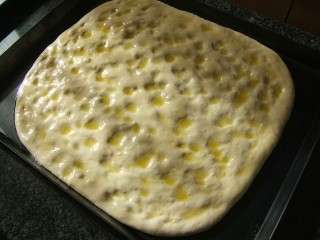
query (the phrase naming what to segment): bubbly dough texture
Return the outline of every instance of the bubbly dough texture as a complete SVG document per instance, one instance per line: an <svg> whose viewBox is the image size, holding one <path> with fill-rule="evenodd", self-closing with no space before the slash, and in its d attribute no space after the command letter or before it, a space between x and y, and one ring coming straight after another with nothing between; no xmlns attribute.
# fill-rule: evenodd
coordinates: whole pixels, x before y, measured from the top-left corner
<svg viewBox="0 0 320 240"><path fill-rule="evenodd" d="M268 48L241 34L154 0L115 0L99 6L62 34L42 53L26 76L18 93L16 108L16 126L19 137L38 162L110 215L124 223L146 232L157 235L180 235L194 233L210 227L222 217L247 188L280 136L282 128L288 117L293 101L293 84L288 70L278 55Z"/></svg>

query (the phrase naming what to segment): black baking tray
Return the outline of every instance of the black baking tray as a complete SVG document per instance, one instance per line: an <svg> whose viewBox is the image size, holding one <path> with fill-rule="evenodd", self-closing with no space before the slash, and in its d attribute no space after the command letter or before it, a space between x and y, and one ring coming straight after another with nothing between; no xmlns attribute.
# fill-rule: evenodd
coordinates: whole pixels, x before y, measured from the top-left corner
<svg viewBox="0 0 320 240"><path fill-rule="evenodd" d="M286 63L292 75L296 91L295 101L292 113L279 142L248 190L240 200L220 222L205 232L191 236L174 239L219 239L223 240L236 239L270 239L283 213L308 162L320 134L319 101L318 93L320 89L320 54L314 51L287 40L275 34L226 14L217 10L204 1L186 0L182 1L166 0L164 2L173 6L196 14L202 17L246 34L266 45L278 52ZM14 124L14 112L16 91L25 74L40 53L62 32L78 20L86 13L105 1L93 0L51 0L46 3L27 20L0 43L0 143L17 155L17 159L23 160L36 169L69 195L81 203L94 213L103 219L111 226L120 232L125 239L165 239L144 234L117 222L59 180L45 169L38 165L20 143L17 137Z"/></svg>

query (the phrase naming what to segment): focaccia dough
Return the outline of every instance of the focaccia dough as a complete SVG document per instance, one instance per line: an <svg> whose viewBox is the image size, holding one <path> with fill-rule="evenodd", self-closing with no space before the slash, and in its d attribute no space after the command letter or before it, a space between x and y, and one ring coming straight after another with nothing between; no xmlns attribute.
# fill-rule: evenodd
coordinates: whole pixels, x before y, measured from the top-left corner
<svg viewBox="0 0 320 240"><path fill-rule="evenodd" d="M180 235L194 233L208 228L219 220L245 191L276 143L289 114L293 100L293 83L285 65L276 53L255 41L239 33L153 0L115 0L106 3L93 10L60 36L45 49L26 76L18 93L15 118L17 131L22 142L30 151L38 162L110 215L122 222L145 232L157 235Z"/></svg>

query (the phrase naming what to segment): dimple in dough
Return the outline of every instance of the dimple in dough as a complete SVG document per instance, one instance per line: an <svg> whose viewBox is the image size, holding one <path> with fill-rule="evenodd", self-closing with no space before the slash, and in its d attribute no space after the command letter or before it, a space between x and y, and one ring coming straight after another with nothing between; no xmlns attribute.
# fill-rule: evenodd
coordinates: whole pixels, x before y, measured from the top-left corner
<svg viewBox="0 0 320 240"><path fill-rule="evenodd" d="M15 117L17 132L22 142L30 151L38 162L97 206L118 220L142 231L156 235L183 235L198 232L211 226L221 218L245 191L276 143L290 112L294 95L292 79L285 65L276 53L242 34L153 0L119 0L105 3L90 12L47 47L28 72L18 92Z"/></svg>

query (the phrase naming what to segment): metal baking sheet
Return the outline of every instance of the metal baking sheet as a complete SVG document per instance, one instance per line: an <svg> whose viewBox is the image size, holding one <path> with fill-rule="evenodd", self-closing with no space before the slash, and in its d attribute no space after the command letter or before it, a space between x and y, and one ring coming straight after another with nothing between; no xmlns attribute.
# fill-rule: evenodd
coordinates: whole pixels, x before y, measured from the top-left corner
<svg viewBox="0 0 320 240"><path fill-rule="evenodd" d="M242 239L270 239L284 211L310 157L313 149L319 137L320 129L319 108L320 102L318 96L320 88L320 74L318 70L312 67L315 63L309 61L318 61L312 51L307 51L302 47L258 27L222 13L201 1L186 0L182 1L166 0L165 2L176 7L196 14L202 17L244 33L254 38L278 52L287 64L294 80L296 91L296 96L293 110L279 143L270 156L247 192L220 222L207 231L193 236L183 237L176 239L219 239L224 240L237 238ZM25 161L63 190L101 218L118 231L127 239L166 239L147 235L121 224L107 215L35 162L30 155L19 142L16 133L14 123L14 111L16 90L30 66L43 49L50 43L62 32L78 20L86 13L104 1L96 0L51 0L44 5L25 22L0 43L0 79L3 86L0 90L0 142L17 155L21 160ZM302 58L307 60L302 62Z"/></svg>

